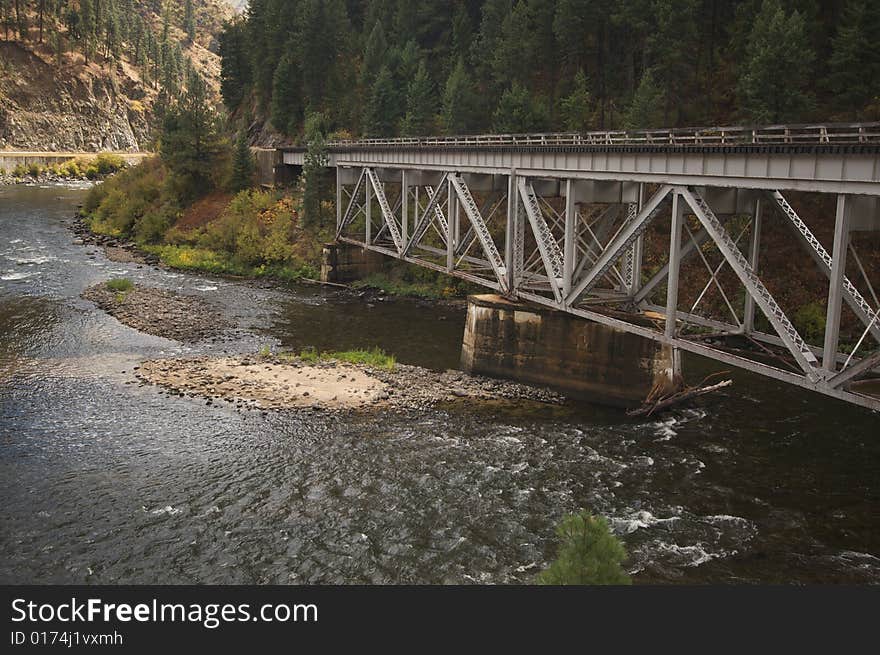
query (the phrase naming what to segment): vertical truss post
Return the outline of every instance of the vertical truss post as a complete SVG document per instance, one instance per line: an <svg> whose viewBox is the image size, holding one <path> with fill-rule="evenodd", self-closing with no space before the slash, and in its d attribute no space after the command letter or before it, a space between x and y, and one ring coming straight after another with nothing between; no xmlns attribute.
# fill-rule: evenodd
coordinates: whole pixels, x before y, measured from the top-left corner
<svg viewBox="0 0 880 655"><path fill-rule="evenodd" d="M505 234L505 255L506 277L505 293L510 296L514 295L518 287L523 266L524 232L524 222L520 210L517 185L518 181L516 170L512 169L509 174L508 181L508 197L507 220Z"/></svg>
<svg viewBox="0 0 880 655"><path fill-rule="evenodd" d="M371 209L372 201L371 186L368 181L365 184L365 243L367 246L371 245L372 234L371 217Z"/></svg>
<svg viewBox="0 0 880 655"><path fill-rule="evenodd" d="M641 280L644 251L644 234L640 234L633 245L631 263L631 283L627 293L634 295L639 289L641 285ZM636 209L636 216L640 212L644 204L644 196L645 194L644 183L638 183L638 199Z"/></svg>
<svg viewBox="0 0 880 655"><path fill-rule="evenodd" d="M837 200L832 262L828 296L826 326L824 341L823 368L829 371L835 371L839 337L840 319L847 251L850 235L849 227L850 219L850 213L846 195L839 194Z"/></svg>
<svg viewBox="0 0 880 655"><path fill-rule="evenodd" d="M407 170L403 169L401 172L401 196L402 202L401 215L402 219L401 232L402 245L408 243L408 218L409 196L407 181Z"/></svg>
<svg viewBox="0 0 880 655"><path fill-rule="evenodd" d="M628 249L622 260L622 285L621 283L623 293L629 294L634 286L635 276L635 258L638 239ZM627 203L627 216L624 222L628 223L635 219L638 213L638 207L637 203Z"/></svg>
<svg viewBox="0 0 880 655"><path fill-rule="evenodd" d="M342 192L341 173L341 169L338 165L336 168L336 228L338 233L341 226L343 214L342 203Z"/></svg>
<svg viewBox="0 0 880 655"><path fill-rule="evenodd" d="M458 212L457 211L455 194L451 179L447 179L447 200L446 261L446 270L451 273L454 267L455 251L455 237L457 229L456 222Z"/></svg>
<svg viewBox="0 0 880 655"><path fill-rule="evenodd" d="M673 191L672 206L669 266L667 293L665 336L672 339L675 335L677 310L681 252L681 239L683 223L683 204L680 199L680 195L677 190Z"/></svg>
<svg viewBox="0 0 880 655"><path fill-rule="evenodd" d="M566 189L565 214L564 242L563 265L563 295L566 296L570 293L572 284L572 278L575 265L576 241L575 227L577 218L575 210L575 205L573 195L573 188L572 179L567 179L565 189Z"/></svg>
<svg viewBox="0 0 880 655"><path fill-rule="evenodd" d="M756 274L759 270L759 258L763 208L761 198L756 199L755 210L753 218L748 262ZM743 323L744 331L747 335L754 330L755 308L756 307L754 299L749 292L745 290L744 314Z"/></svg>

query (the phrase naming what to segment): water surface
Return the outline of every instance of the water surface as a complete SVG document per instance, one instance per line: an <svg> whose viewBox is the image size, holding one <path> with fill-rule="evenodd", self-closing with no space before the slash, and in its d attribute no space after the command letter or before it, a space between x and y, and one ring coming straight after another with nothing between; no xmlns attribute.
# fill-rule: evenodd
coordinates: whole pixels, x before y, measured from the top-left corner
<svg viewBox="0 0 880 655"><path fill-rule="evenodd" d="M131 370L142 359L208 353L253 352L264 346L341 348L379 345L402 361L437 368L457 367L464 314L462 308L405 300L376 301L313 286L283 287L205 277L109 262L96 247L75 245L69 226L82 189L0 186L0 583L527 583L554 554L553 526L563 514L586 506L609 517L631 555L627 565L637 583L774 582L880 582L880 446L877 414L744 373L736 375L733 390L701 409L685 410L659 419L631 420L615 411L582 404L564 408L479 404L396 415L381 413L341 418L312 413L242 413L138 385ZM222 339L192 346L137 333L78 297L87 285L123 274L137 282L195 294L221 306L239 329ZM690 360L687 368L702 371L706 364Z"/></svg>

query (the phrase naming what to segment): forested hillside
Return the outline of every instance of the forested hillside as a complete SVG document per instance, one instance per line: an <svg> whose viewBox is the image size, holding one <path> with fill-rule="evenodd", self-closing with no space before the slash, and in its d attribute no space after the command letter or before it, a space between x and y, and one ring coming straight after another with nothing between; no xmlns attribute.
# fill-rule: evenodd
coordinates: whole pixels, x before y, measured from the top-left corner
<svg viewBox="0 0 880 655"><path fill-rule="evenodd" d="M233 16L232 8L221 0L189 0L175 1L149 0L0 0L0 147L45 150L138 150L149 144L157 119L194 74L200 77L219 104L219 62L216 37L223 22Z"/></svg>
<svg viewBox="0 0 880 655"><path fill-rule="evenodd" d="M320 113L327 129L372 136L499 131L577 130L718 124L864 120L880 118L880 2L865 0L462 0L418 3L407 0L251 0L245 16L226 25L220 37L223 99L232 112L263 121L290 138L300 136L307 113Z"/></svg>

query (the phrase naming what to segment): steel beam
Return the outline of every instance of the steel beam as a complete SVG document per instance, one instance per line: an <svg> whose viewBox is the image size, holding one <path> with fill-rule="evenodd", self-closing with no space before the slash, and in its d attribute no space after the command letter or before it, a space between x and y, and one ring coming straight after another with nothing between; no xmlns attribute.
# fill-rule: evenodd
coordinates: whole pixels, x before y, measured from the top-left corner
<svg viewBox="0 0 880 655"><path fill-rule="evenodd" d="M823 369L832 372L836 370L836 361L834 356L838 349L841 307L843 293L847 251L850 237L849 221L850 213L847 204L847 196L840 194L837 199L837 203L831 272L829 279L829 285L824 345Z"/></svg>
<svg viewBox="0 0 880 655"><path fill-rule="evenodd" d="M762 221L762 202L759 197L755 202L755 207L752 225L749 253L749 263L753 270L757 273L759 269L759 257ZM746 334L750 334L754 329L755 303L753 298L746 290L744 304L744 308L743 329Z"/></svg>
<svg viewBox="0 0 880 655"><path fill-rule="evenodd" d="M683 219L683 203L680 199L680 194L677 190L673 192L672 203L669 266L669 273L667 291L665 334L666 338L673 338L676 333L676 324L679 284L681 242Z"/></svg>

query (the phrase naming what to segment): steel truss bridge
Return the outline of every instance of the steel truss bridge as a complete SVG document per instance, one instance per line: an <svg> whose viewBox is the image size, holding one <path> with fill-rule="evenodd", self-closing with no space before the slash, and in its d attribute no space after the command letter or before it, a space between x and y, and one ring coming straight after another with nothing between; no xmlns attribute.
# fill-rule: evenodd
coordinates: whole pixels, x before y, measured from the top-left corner
<svg viewBox="0 0 880 655"><path fill-rule="evenodd" d="M336 169L337 240L452 275L505 295L550 307L874 410L880 410L880 396L863 380L880 370L880 302L863 262L877 262L876 251L864 258L856 251L853 234L880 230L880 123L586 133L378 139L330 142L328 164ZM808 343L764 282L773 275L771 258L762 255L762 232L782 223L801 246L799 268L816 267L823 273L826 317L823 343ZM836 205L833 242L824 246L788 201L792 191L834 195ZM839 347L842 307L856 316L861 337L843 353ZM285 164L302 165L307 155L303 148L288 148L281 153ZM682 281L694 282L703 290L682 306L679 300ZM705 311L709 295L715 297L715 310Z"/></svg>

